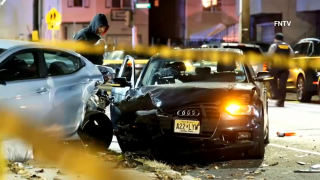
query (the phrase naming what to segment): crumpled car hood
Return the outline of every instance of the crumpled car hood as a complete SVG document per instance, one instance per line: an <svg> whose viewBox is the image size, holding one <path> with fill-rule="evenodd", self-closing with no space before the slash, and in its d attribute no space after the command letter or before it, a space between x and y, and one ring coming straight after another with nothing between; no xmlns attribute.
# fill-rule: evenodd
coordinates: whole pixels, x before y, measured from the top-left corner
<svg viewBox="0 0 320 180"><path fill-rule="evenodd" d="M145 95L149 95L151 99L153 105L160 110L165 111L175 109L184 106L197 103L212 103L223 100L221 98L232 97L238 97L243 94L253 94L253 90L255 89L255 85L248 83L210 83L206 83L203 82L199 83L194 83L172 84L168 84L152 86L144 86L137 90L131 91L129 96L134 97Z"/></svg>

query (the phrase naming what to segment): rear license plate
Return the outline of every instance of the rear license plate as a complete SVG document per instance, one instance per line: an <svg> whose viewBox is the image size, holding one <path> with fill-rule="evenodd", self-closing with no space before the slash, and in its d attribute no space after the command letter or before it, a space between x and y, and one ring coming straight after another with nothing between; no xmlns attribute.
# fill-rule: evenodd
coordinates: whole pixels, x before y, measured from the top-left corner
<svg viewBox="0 0 320 180"><path fill-rule="evenodd" d="M179 133L196 134L200 134L200 122L195 120L177 120L179 119L175 120L174 131L175 133Z"/></svg>

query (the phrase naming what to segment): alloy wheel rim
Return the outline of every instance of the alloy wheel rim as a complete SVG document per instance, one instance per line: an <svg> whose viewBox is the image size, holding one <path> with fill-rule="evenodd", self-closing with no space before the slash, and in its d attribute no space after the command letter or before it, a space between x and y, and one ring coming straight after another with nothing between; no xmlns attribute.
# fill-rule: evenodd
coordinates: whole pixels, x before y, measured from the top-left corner
<svg viewBox="0 0 320 180"><path fill-rule="evenodd" d="M299 79L298 86L298 98L301 99L302 97L303 91L304 89L303 84L303 80L301 79Z"/></svg>

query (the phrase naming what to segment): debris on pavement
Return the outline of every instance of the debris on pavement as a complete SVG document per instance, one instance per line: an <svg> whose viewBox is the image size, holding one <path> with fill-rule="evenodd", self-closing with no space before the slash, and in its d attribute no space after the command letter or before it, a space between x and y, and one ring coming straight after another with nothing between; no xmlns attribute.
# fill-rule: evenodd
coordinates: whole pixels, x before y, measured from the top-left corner
<svg viewBox="0 0 320 180"><path fill-rule="evenodd" d="M279 162L276 162L269 165L270 166L275 166L279 165Z"/></svg>
<svg viewBox="0 0 320 180"><path fill-rule="evenodd" d="M40 169L40 170L34 172L39 173L43 173L44 171L44 169Z"/></svg>
<svg viewBox="0 0 320 180"><path fill-rule="evenodd" d="M305 157L309 155L310 154L307 154L303 155L294 155L297 157Z"/></svg>
<svg viewBox="0 0 320 180"><path fill-rule="evenodd" d="M283 137L296 136L296 133L294 132L277 132L277 136L279 137Z"/></svg>
<svg viewBox="0 0 320 180"><path fill-rule="evenodd" d="M116 168L136 168L138 166L142 166L143 164L143 163L133 159L127 159L120 161L116 166Z"/></svg>
<svg viewBox="0 0 320 180"><path fill-rule="evenodd" d="M173 170L166 170L162 171L159 171L154 174L160 179L163 180L182 180L181 173L178 172Z"/></svg>
<svg viewBox="0 0 320 180"><path fill-rule="evenodd" d="M67 174L59 170L57 171L57 175L65 175Z"/></svg>
<svg viewBox="0 0 320 180"><path fill-rule="evenodd" d="M215 176L211 174L207 174L206 177L208 179L215 179Z"/></svg>
<svg viewBox="0 0 320 180"><path fill-rule="evenodd" d="M307 163L301 162L297 162L297 164L301 165L305 165Z"/></svg>
<svg viewBox="0 0 320 180"><path fill-rule="evenodd" d="M312 170L308 169L310 170L294 170L294 173L320 173L320 170Z"/></svg>
<svg viewBox="0 0 320 180"><path fill-rule="evenodd" d="M317 164L312 166L311 165L310 169L315 169L313 170L318 169L320 170L320 164Z"/></svg>

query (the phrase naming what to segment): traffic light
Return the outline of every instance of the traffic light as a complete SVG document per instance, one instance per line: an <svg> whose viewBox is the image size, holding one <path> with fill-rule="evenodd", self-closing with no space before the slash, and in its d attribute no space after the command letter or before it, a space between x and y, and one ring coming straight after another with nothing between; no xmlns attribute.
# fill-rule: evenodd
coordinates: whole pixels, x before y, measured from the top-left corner
<svg viewBox="0 0 320 180"><path fill-rule="evenodd" d="M125 14L125 26L126 26L130 27L131 25L132 15L131 11L126 11Z"/></svg>

